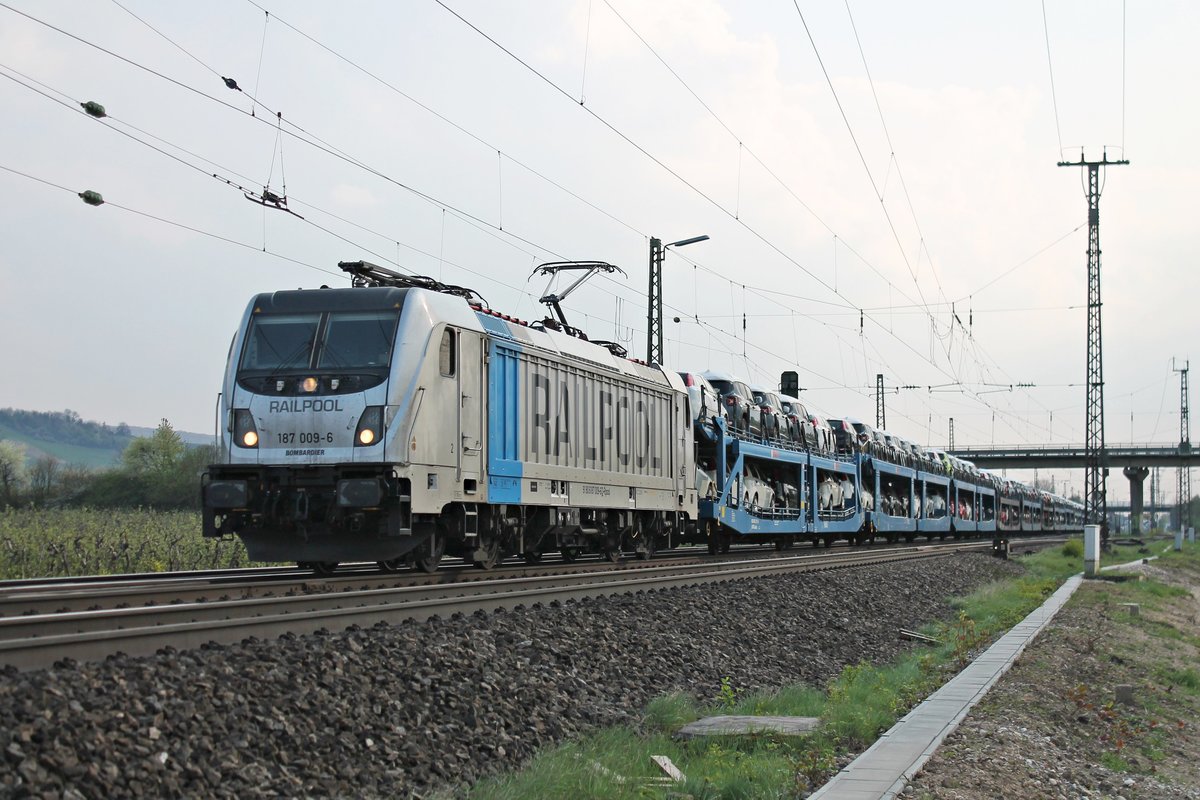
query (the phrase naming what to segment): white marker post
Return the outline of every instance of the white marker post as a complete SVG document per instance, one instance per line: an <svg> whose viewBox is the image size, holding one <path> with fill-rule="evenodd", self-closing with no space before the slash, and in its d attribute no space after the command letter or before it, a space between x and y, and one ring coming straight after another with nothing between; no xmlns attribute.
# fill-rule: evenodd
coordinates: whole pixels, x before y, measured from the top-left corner
<svg viewBox="0 0 1200 800"><path fill-rule="evenodd" d="M1188 527L1188 543L1195 543L1195 527Z"/></svg>
<svg viewBox="0 0 1200 800"><path fill-rule="evenodd" d="M1084 525L1084 571L1086 577L1094 577L1099 574L1100 568L1099 564L1100 556L1100 525Z"/></svg>

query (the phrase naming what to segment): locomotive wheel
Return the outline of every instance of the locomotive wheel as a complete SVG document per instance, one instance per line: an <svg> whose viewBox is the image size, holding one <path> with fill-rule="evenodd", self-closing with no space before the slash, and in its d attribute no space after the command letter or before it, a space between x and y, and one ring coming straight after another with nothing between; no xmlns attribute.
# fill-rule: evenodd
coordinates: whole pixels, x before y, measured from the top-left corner
<svg viewBox="0 0 1200 800"><path fill-rule="evenodd" d="M327 561L323 562L309 562L309 566L313 569L314 574L320 576L330 576L335 572L339 564L337 561Z"/></svg>
<svg viewBox="0 0 1200 800"><path fill-rule="evenodd" d="M396 559L384 560L377 561L377 563L381 572L388 573L394 573L399 571L404 565L404 561L401 557Z"/></svg>
<svg viewBox="0 0 1200 800"><path fill-rule="evenodd" d="M638 537L638 545L635 549L635 555L638 560L648 560L652 558L656 550L653 537L644 535Z"/></svg>
<svg viewBox="0 0 1200 800"><path fill-rule="evenodd" d="M501 550L501 543L499 538L491 535L481 533L478 546L475 555L484 554L482 558L473 558L472 562L475 567L486 570L492 570L500 560Z"/></svg>
<svg viewBox="0 0 1200 800"><path fill-rule="evenodd" d="M445 536L435 531L415 550L413 562L415 567L426 573L435 573L445 552Z"/></svg>
<svg viewBox="0 0 1200 800"><path fill-rule="evenodd" d="M578 559L582 552L582 548L578 546L562 546L560 549L560 553L564 561L568 563L573 563Z"/></svg>
<svg viewBox="0 0 1200 800"><path fill-rule="evenodd" d="M622 554L621 548L618 546L616 547L611 547L603 549L601 554L604 559L615 564L620 561Z"/></svg>
<svg viewBox="0 0 1200 800"><path fill-rule="evenodd" d="M522 554L526 564L531 565L539 563L542 559L542 553L539 551L527 551Z"/></svg>

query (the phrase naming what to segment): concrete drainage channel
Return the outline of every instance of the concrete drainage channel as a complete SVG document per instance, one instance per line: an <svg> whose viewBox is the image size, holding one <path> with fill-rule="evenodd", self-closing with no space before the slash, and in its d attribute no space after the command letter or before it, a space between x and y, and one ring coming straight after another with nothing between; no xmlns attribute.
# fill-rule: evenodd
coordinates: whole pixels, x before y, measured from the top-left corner
<svg viewBox="0 0 1200 800"><path fill-rule="evenodd" d="M554 575L332 593L23 616L0 619L0 662L22 670L44 668L65 657L80 661L99 660L117 652L145 656L167 646L189 650L207 643L230 644L251 637L270 638L286 633L298 634L399 621L569 600L787 573L831 569L952 555L965 550L987 550L991 545L975 543L960 546L798 556L719 564L664 565L632 571L614 570L573 575Z"/></svg>

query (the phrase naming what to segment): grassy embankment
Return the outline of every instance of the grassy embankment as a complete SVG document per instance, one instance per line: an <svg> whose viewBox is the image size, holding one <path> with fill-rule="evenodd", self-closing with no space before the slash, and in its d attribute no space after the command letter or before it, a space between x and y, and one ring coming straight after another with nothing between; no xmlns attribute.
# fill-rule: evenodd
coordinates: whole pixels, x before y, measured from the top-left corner
<svg viewBox="0 0 1200 800"><path fill-rule="evenodd" d="M607 729L535 757L523 771L483 781L472 790L471 797L491 800L542 797L649 798L671 795L697 798L786 798L824 782L834 768L837 755L862 751L917 702L965 665L985 643L1013 626L1038 606L1069 576L1082 568L1082 545L1076 540L1063 547L1021 559L1028 569L1020 579L988 585L971 596L953 601L959 615L953 622L929 624L922 632L942 642L936 646L915 648L892 665L876 666L863 664L847 667L822 687L796 685L768 694L745 695L725 681L718 697L695 699L679 693L658 698L646 709L641 730ZM683 742L671 736L682 725L709 714L739 714L809 716L821 718L819 730L806 737L787 738L774 736L724 737ZM646 779L662 777L650 755L667 755L687 777L686 783L663 787L648 785Z"/></svg>
<svg viewBox="0 0 1200 800"><path fill-rule="evenodd" d="M1073 714L1085 714L1091 722L1084 738L1101 748L1092 754L1110 770L1135 774L1163 773L1163 777L1195 781L1195 771L1186 772L1186 765L1196 763L1196 737L1190 729L1200 717L1200 670L1196 667L1200 646L1200 625L1197 620L1195 589L1200 586L1200 545L1185 543L1181 552L1154 547L1159 559L1154 565L1169 569L1170 583L1155 579L1086 586L1073 599L1087 615L1091 624L1082 637L1073 642L1082 659L1091 661L1093 680L1080 682L1078 674L1073 676L1061 692L1074 706ZM1126 683L1133 688L1134 702L1118 705L1104 684ZM1140 612L1132 616L1124 604L1138 604ZM1169 755L1175 764L1166 764Z"/></svg>
<svg viewBox="0 0 1200 800"><path fill-rule="evenodd" d="M250 566L245 550L238 539L206 540L201 537L200 513L177 511L64 509L60 510L0 509L0 579L184 570Z"/></svg>

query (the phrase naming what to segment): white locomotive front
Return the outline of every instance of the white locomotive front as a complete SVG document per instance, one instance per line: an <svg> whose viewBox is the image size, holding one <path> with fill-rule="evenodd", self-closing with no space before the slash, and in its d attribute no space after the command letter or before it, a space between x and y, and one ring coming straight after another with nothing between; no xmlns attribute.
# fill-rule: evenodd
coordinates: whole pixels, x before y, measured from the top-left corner
<svg viewBox="0 0 1200 800"><path fill-rule="evenodd" d="M341 265L355 276L355 288L286 291L257 295L250 304L231 347L221 403L223 418L222 463L210 466L203 488L205 536L240 535L254 560L295 561L327 571L343 561L373 560L390 569L406 559L432 570L446 551L488 567L506 553L522 553L532 561L551 548L569 557L589 548L613 555L629 548L645 556L695 516L691 419L681 381L672 373L630 361L566 333L526 325L488 310L471 291L404 276L361 262Z"/></svg>

